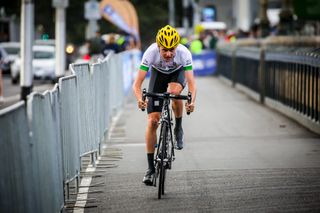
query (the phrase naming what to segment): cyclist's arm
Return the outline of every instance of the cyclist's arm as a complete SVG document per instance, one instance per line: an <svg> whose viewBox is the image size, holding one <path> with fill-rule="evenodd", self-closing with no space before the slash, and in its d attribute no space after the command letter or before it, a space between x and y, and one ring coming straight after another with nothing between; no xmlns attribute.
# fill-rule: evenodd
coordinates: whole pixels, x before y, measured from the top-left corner
<svg viewBox="0 0 320 213"><path fill-rule="evenodd" d="M185 71L185 77L187 81L188 89L189 93L190 91L192 95L192 102L190 103L194 104L196 99L196 86L193 70L187 70L189 71Z"/></svg>
<svg viewBox="0 0 320 213"><path fill-rule="evenodd" d="M138 72L138 73L132 87L134 94L135 95L138 102L138 105L142 100L142 93L141 86L143 82L146 77L147 73L148 72L141 69Z"/></svg>
<svg viewBox="0 0 320 213"><path fill-rule="evenodd" d="M192 93L192 99L191 103L194 104L196 97L196 86L195 82L193 69L192 62L192 55L190 51L184 46L183 45L179 45L178 47L180 50L180 55L184 71L185 71L185 78L187 82L188 86L188 90Z"/></svg>
<svg viewBox="0 0 320 213"><path fill-rule="evenodd" d="M144 80L145 79L150 66L151 66L154 60L155 54L156 56L155 51L157 51L157 45L158 44L154 43L153 44L149 46L143 55L138 73L136 78L133 84L133 90L138 102L140 108L141 108L142 96L142 92L141 87ZM145 105L145 104L146 103L142 104Z"/></svg>

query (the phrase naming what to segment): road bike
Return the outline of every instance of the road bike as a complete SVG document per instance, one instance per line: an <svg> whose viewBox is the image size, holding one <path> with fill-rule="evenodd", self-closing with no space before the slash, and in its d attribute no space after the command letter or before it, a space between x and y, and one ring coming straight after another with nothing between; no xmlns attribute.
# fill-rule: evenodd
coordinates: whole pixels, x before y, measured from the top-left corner
<svg viewBox="0 0 320 213"><path fill-rule="evenodd" d="M154 93L148 92L144 88L142 94L143 101L145 101L146 97L157 98L163 100L163 105L161 114L159 122L160 128L160 133L158 142L156 145L157 150L155 157L155 166L156 170L153 179L153 186L157 187L157 180L158 178L158 199L161 199L161 196L164 195L165 187L166 174L167 170L172 168L172 163L175 159L174 147L174 143L172 131L172 126L173 124L171 115L173 110L170 107L170 100L173 99L187 100L191 104L191 94L189 91L188 95L177 95L171 94L167 92L163 93ZM187 112L188 116L191 112Z"/></svg>

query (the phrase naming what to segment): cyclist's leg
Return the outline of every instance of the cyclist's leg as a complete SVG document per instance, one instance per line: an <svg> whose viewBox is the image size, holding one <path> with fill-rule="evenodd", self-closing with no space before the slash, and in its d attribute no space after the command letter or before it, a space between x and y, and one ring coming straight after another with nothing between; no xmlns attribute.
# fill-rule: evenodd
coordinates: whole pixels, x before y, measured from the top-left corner
<svg viewBox="0 0 320 213"><path fill-rule="evenodd" d="M154 155L155 145L157 141L157 137L156 133L158 125L158 122L160 118L160 113L158 112L155 112L148 114L148 120L146 132L146 149L147 153L148 169L143 179L143 183L147 185L152 185L153 176L155 172L154 157Z"/></svg>
<svg viewBox="0 0 320 213"><path fill-rule="evenodd" d="M163 100L149 97L148 100L147 113L148 111L148 122L146 134L147 152L148 153L154 153L154 147L157 141L156 131L158 126L158 123L160 118L160 114L162 110ZM168 76L155 70L156 69L152 69L149 84L149 88L147 89L151 92L162 93L166 91L167 90L168 80L169 80Z"/></svg>
<svg viewBox="0 0 320 213"><path fill-rule="evenodd" d="M145 139L146 139L146 147L148 163L148 169L147 173L142 181L147 185L152 185L152 176L154 173L155 168L154 167L154 155L155 145L157 142L157 137L156 132L158 125L162 108L163 101L158 99L152 98L148 98L148 104L147 108L148 114L148 120ZM157 92L161 93L166 91L167 87L167 77L160 73L155 70L152 70L151 73L148 90L151 92Z"/></svg>
<svg viewBox="0 0 320 213"><path fill-rule="evenodd" d="M177 148L182 150L183 146L183 132L182 125L183 105L183 101L181 100L173 100L172 102L172 106L175 116L175 125L174 132L177 143ZM169 83L168 92L178 95L182 92L186 84L183 69L181 69L171 75L171 83Z"/></svg>
<svg viewBox="0 0 320 213"><path fill-rule="evenodd" d="M155 145L157 142L157 137L156 132L158 127L158 123L160 118L160 112L153 112L148 114L148 120L146 132L146 149L147 153L154 153Z"/></svg>
<svg viewBox="0 0 320 213"><path fill-rule="evenodd" d="M177 100L173 99L172 102L172 108L176 118L181 118L183 114L183 104L182 100ZM183 89L182 85L180 83L174 82L170 82L168 88L168 92L176 95L180 95Z"/></svg>
<svg viewBox="0 0 320 213"><path fill-rule="evenodd" d="M183 68L182 68L171 74L170 75L170 82L168 85L168 92L176 95L180 95L184 88L186 84L184 71ZM182 100L172 100L172 108L174 112L176 118L181 118L183 114L183 104Z"/></svg>

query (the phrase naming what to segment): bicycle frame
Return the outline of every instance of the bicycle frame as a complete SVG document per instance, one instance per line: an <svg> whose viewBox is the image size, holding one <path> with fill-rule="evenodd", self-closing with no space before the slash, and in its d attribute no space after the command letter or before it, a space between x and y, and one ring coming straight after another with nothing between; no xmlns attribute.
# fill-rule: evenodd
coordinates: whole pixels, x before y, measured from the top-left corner
<svg viewBox="0 0 320 213"><path fill-rule="evenodd" d="M166 174L166 170L171 168L172 163L175 159L174 150L174 145L173 141L172 128L173 123L172 121L170 105L170 99L175 99L188 100L189 104L191 101L191 94L189 91L188 96L180 95L174 95L167 92L163 93L147 93L144 88L142 97L144 102L147 96L154 97L163 99L163 105L162 110L159 121L160 127L160 134L159 139L157 145L157 149L155 158L155 162L156 172L154 176L153 184L156 188L156 181L159 175L159 183L158 198L161 199L161 197L164 193L164 186Z"/></svg>
<svg viewBox="0 0 320 213"><path fill-rule="evenodd" d="M172 131L172 126L173 124L171 114L170 103L170 99L165 98L164 100L163 107L160 118L159 122L160 128L160 138L159 138L157 146L156 159L155 158L156 163L160 161L158 154L160 153L161 144L162 145L164 145L166 148L165 158L163 163L164 163L166 167L168 164L168 168L171 169L171 162L175 160L174 149L174 144L172 138L173 138ZM164 128L166 128L166 135L163 135ZM169 151L168 147L169 148L171 149ZM162 137L166 136L166 138ZM163 144L162 144L160 143L165 143Z"/></svg>

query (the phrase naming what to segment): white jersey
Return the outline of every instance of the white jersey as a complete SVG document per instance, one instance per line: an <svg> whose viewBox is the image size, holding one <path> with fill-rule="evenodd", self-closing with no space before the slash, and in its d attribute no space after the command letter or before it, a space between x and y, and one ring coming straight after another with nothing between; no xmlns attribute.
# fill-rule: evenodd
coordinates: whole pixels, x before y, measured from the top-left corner
<svg viewBox="0 0 320 213"><path fill-rule="evenodd" d="M152 67L158 71L163 73L165 74L169 74L174 72L182 67L184 71L192 70L192 55L190 51L183 45L179 44L176 49L175 54L175 55L172 60L172 61L167 62L161 57L159 48L157 44L153 43L154 44L150 45L143 55L141 64L140 69L146 71L147 71Z"/></svg>

